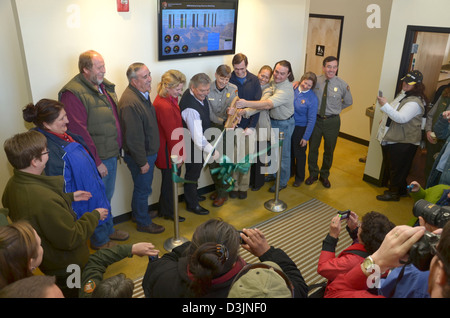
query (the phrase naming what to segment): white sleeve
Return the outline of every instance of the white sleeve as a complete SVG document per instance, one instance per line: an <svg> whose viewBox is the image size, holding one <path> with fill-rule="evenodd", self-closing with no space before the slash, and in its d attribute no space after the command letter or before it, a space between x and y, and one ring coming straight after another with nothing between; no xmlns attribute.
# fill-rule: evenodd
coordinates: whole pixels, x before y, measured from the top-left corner
<svg viewBox="0 0 450 318"><path fill-rule="evenodd" d="M186 123L188 130L190 131L191 137L196 147L204 151L210 153L213 148L211 144L207 141L203 134L202 123L199 113L195 110L191 108L187 108L181 112L181 116Z"/></svg>
<svg viewBox="0 0 450 318"><path fill-rule="evenodd" d="M384 112L394 121L401 124L409 122L412 119L416 116L422 113L422 109L418 103L414 102L407 102L399 111L395 110L389 103L387 103L379 109Z"/></svg>

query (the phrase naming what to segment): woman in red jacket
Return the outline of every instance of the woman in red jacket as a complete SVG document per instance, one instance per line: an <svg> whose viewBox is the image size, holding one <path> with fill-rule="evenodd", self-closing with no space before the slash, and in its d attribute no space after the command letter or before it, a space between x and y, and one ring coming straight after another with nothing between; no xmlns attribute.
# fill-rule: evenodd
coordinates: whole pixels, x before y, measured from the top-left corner
<svg viewBox="0 0 450 318"><path fill-rule="evenodd" d="M153 102L156 112L159 130L160 146L155 165L161 170L162 180L158 215L167 219L174 219L172 178L171 177L172 172L171 155L178 155L178 168L180 168L184 158L183 147L184 143L183 140L182 120L180 110L178 103L178 97L182 94L186 80L185 75L179 71L175 70L169 70L162 75L161 81L158 85L157 92L158 94ZM183 217L179 216L179 221L184 221Z"/></svg>
<svg viewBox="0 0 450 318"><path fill-rule="evenodd" d="M373 211L366 214L362 217L362 222L358 226L358 217L354 212L350 211L348 216L346 229L353 240L352 244L344 250L336 257L335 252L335 248L337 244L341 227L341 215L336 215L332 220L329 233L323 242L322 251L319 258L318 267L318 273L322 276L328 279L328 286L339 274L344 274L363 261L365 257L373 253L378 249L387 233L395 226L387 217L380 213Z"/></svg>

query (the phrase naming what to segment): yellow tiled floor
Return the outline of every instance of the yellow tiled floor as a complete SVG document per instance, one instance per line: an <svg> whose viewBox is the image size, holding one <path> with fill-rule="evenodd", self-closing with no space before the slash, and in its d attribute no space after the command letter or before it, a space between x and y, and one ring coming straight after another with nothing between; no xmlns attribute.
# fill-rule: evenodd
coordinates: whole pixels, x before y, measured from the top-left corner
<svg viewBox="0 0 450 318"><path fill-rule="evenodd" d="M279 199L287 203L287 210L311 199L315 198L339 210L351 209L361 217L367 212L376 211L387 215L394 224L407 224L412 217L413 200L409 198L403 198L398 202L384 202L376 200L376 195L383 193L384 189L363 181L364 163L359 162L359 158L365 157L367 151L367 147L339 137L334 156L334 160L330 175L331 188L325 189L319 181L310 186L303 184L299 188L292 187L292 178L287 187L279 192ZM186 211L184 202L179 204L179 214L185 217L186 221L178 224L180 236L190 239L196 227L208 219L218 217L232 224L237 229L253 226L277 215L278 214L264 208L264 202L274 198L274 194L267 191L273 183L267 183L258 192L248 191L248 198L244 200L230 199L220 208L212 207L212 202L209 198L200 204L211 211L208 216L200 216ZM160 251L160 255L167 252L164 248L164 241L174 237L174 225L172 221L157 218L153 221L166 227L166 231L160 234L148 234L135 231L135 224L130 221L115 225L117 228L130 232L130 239L119 244L128 244L145 241L153 243ZM144 273L148 262L148 258L135 257L123 260L109 267L104 277L108 277L120 273L125 273L129 278L134 279L141 277ZM306 169L306 178L308 174Z"/></svg>

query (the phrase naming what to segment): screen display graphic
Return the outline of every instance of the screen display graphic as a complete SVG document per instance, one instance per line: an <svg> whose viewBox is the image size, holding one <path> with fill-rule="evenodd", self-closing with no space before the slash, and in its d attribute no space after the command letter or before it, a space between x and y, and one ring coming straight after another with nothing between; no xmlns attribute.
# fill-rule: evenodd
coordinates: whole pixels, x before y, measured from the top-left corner
<svg viewBox="0 0 450 318"><path fill-rule="evenodd" d="M159 59L165 59L227 54L234 54L235 45L237 10L237 1L198 1L193 0L189 1L161 1L159 19L160 23L159 28L160 35L159 40Z"/></svg>

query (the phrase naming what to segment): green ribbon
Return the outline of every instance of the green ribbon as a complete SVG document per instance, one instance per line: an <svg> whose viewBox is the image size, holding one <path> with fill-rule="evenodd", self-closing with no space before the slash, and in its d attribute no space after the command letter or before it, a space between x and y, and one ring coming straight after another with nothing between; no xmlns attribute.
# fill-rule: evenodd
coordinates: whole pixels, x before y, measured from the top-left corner
<svg viewBox="0 0 450 318"><path fill-rule="evenodd" d="M225 192L231 192L234 188L235 180L232 176L233 172L238 172L242 174L245 174L249 172L253 159L263 154L267 153L272 146L269 146L267 149L263 150L258 153L254 154L250 154L245 157L243 163L234 163L225 155L221 157L219 165L220 166L211 170L211 174L218 174L218 179L221 179L223 184L228 186ZM283 140L279 141L278 145L282 145Z"/></svg>
<svg viewBox="0 0 450 318"><path fill-rule="evenodd" d="M243 163L233 163L231 159L224 155L220 159L219 167L211 169L211 174L218 174L218 179L221 179L223 184L229 186L226 190L228 193L234 189L235 180L232 176L233 173L236 172L243 174L249 173L250 167L252 162L254 158L266 153L272 148L272 145L256 154L250 154L245 157ZM172 164L172 178L173 182L178 183L197 183L196 181L192 181L181 178L178 174L178 168L176 164ZM277 146L282 146L283 140L280 140Z"/></svg>
<svg viewBox="0 0 450 318"><path fill-rule="evenodd" d="M172 164L172 178L173 182L178 183L197 183L196 181L192 181L181 178L178 174L178 168L176 164Z"/></svg>

